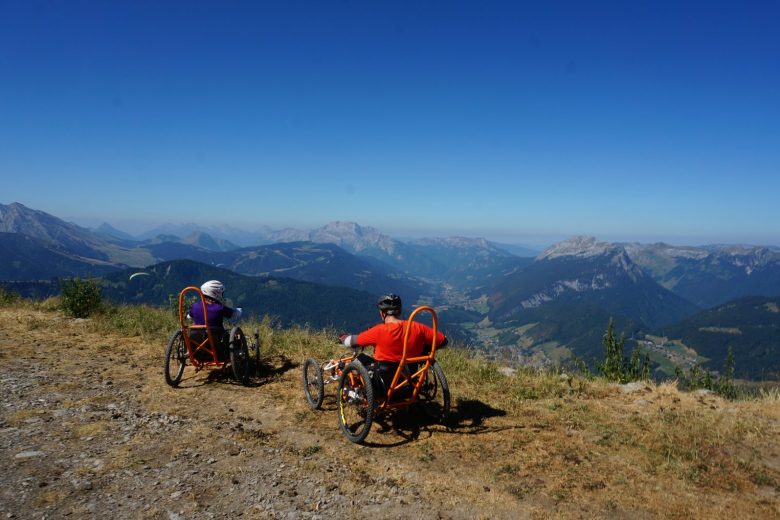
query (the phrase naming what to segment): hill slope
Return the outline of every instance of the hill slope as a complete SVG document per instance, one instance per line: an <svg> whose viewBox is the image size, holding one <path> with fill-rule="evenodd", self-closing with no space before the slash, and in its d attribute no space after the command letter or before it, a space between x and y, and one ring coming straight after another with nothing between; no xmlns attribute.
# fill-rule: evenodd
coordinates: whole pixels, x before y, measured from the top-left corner
<svg viewBox="0 0 780 520"><path fill-rule="evenodd" d="M118 270L118 266L102 261L89 258L79 257L71 253L58 249L51 243L18 233L12 233L0 232L0 280L32 280L91 275L98 276L102 274Z"/></svg>
<svg viewBox="0 0 780 520"><path fill-rule="evenodd" d="M107 275L103 293L110 301L130 303L143 303L160 306L168 303L171 295L177 296L184 287L198 285L209 279L218 279L226 285L226 297L232 301L233 305L243 307L246 313L257 316L268 315L276 317L285 325L295 323L301 325L309 324L318 328L332 326L340 330L356 330L374 323L376 319L374 295L347 288L327 286L285 278L255 277L243 276L227 270L187 260L178 260L155 265L142 270L150 275L128 278L137 270L127 270Z"/></svg>
<svg viewBox="0 0 780 520"><path fill-rule="evenodd" d="M327 285L348 287L369 292L377 296L390 292L401 294L409 302L415 302L421 294L433 291L430 286L401 273L388 266L383 266L347 252L334 244L306 242L291 242L240 249L228 252L200 255L202 261L218 265L239 273L253 276L266 275L285 277Z"/></svg>
<svg viewBox="0 0 780 520"><path fill-rule="evenodd" d="M627 317L651 327L676 321L694 311L696 307L665 289L644 274L630 259L622 248L607 243L597 242L593 239L581 237L555 245L541 255L537 261L521 270L502 279L490 297L491 319L509 319L526 309L542 307L549 302L593 305L613 315Z"/></svg>
<svg viewBox="0 0 780 520"><path fill-rule="evenodd" d="M602 355L601 336L610 318L614 318L616 329L628 333L650 329L659 325L672 323L695 312L696 307L659 285L642 272L629 258L621 247L584 237L560 243L547 250L531 264L503 278L488 295L489 319L499 331L497 347L506 346L526 358L531 357L541 348L546 349L545 356L550 359L550 349L564 348L590 363ZM564 350L554 355L562 359L569 355Z"/></svg>
<svg viewBox="0 0 780 520"><path fill-rule="evenodd" d="M0 205L0 232L17 233L31 237L47 243L54 249L76 256L102 261L109 263L139 266L151 263L153 260L145 250L125 247L107 240L98 234L86 229L64 221L42 211L30 209L19 203L15 203L8 205Z"/></svg>
<svg viewBox="0 0 780 520"><path fill-rule="evenodd" d="M251 387L240 387L217 371L187 372L181 388L174 390L164 384L161 369L165 329L154 340L116 334L101 321L64 319L58 314L17 306L0 309L0 320L8 325L0 343L0 391L6 397L0 418L0 514L22 518L102 517L193 518L280 518L367 517L385 519L415 516L452 519L493 518L776 518L780 493L780 401L727 402L713 396L684 394L669 386L610 387L585 381L550 379L526 373L506 377L489 365L474 365L453 350L442 351L440 361L451 382L454 417L446 426L426 422L419 414L400 414L373 429L364 448L348 443L338 429L332 387L327 387L323 411L310 411L302 396L299 361L305 354L321 357L335 345L325 336L262 328L264 369Z"/></svg>
<svg viewBox="0 0 780 520"><path fill-rule="evenodd" d="M476 239L457 237L420 239L409 243L410 247L435 261L436 267L432 271L421 273L427 277L451 283L465 290L474 290L493 283L500 279L506 272L523 267L531 262L531 258L521 258L505 251L484 239Z"/></svg>
<svg viewBox="0 0 780 520"><path fill-rule="evenodd" d="M720 370L723 366L730 346L733 350L736 362L736 372L737 377L767 380L777 380L780 375L780 297L770 298L758 296L739 299L717 307L703 311L677 324L664 328L662 334L672 339L678 339L701 355L709 359L708 367L713 370Z"/></svg>

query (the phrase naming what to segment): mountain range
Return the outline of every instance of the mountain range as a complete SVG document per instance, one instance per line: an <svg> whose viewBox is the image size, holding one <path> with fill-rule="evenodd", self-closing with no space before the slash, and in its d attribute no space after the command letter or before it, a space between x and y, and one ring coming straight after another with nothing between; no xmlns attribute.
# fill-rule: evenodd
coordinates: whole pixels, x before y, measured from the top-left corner
<svg viewBox="0 0 780 520"><path fill-rule="evenodd" d="M602 354L601 335L610 319L631 339L648 334L674 334L680 342L689 341L711 367L718 368L724 354L722 336L695 333L697 329L734 329L723 312L709 315L707 325L700 325L699 313L749 297L776 298L780 293L780 249L769 247L743 246L673 246L666 244L610 243L582 235L553 245L535 257L513 255L509 248L480 238L438 237L402 241L352 222L334 222L309 231L261 229L251 237L234 229L200 228L193 224L177 227L161 226L145 237L133 237L105 224L91 231L52 216L16 203L0 207L0 279L5 286L31 294L43 294L54 289L35 285L34 281L76 276L101 276L104 280L107 298L163 304L179 283L190 284L209 274L232 280L245 299L264 311L271 295L278 306L276 313L284 323L313 323L311 310L302 304L302 293L322 291L345 309L360 314L348 301L368 305L380 293L397 292L407 304L430 303L437 307L450 334L492 355L511 358L523 363L554 364L574 355L591 363ZM763 371L744 370L750 377L780 371L778 315L763 313L760 306L746 307L739 314L746 324L760 322L763 331L740 336L760 338L759 344L736 344L746 358L761 360ZM151 276L131 286L121 281L140 268L156 276L153 286ZM327 317L332 324L355 324L340 314ZM767 353L764 357L746 353L763 347ZM281 289L269 293L269 279ZM184 274L164 277L161 270Z"/></svg>
<svg viewBox="0 0 780 520"><path fill-rule="evenodd" d="M743 296L756 295L774 296L780 293L780 249L754 246L731 246L681 247L660 243L656 244L627 244L623 246L631 259L663 286L702 308L712 307Z"/></svg>
<svg viewBox="0 0 780 520"><path fill-rule="evenodd" d="M605 329L610 317L619 317L622 328L629 327L633 333L672 323L697 311L698 307L658 284L630 259L624 248L587 237L577 237L550 247L525 268L504 277L488 292L489 320L500 328L514 330L518 346L556 343L587 359L598 356L602 345L595 339ZM505 334L503 344L509 339Z"/></svg>

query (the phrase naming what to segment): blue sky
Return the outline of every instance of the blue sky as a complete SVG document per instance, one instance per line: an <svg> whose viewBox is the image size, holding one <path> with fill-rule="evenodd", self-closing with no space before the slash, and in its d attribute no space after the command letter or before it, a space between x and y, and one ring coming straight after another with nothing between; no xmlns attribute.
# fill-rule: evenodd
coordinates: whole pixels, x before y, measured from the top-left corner
<svg viewBox="0 0 780 520"><path fill-rule="evenodd" d="M647 2L538 2L316 1L306 2L0 1L0 203L18 202L82 224L106 222L135 233L165 222L309 228L335 220L355 221L397 236L444 235L485 236L496 240L542 244L579 233L605 239L690 243L738 242L780 245L780 6L777 2L657 1Z"/></svg>

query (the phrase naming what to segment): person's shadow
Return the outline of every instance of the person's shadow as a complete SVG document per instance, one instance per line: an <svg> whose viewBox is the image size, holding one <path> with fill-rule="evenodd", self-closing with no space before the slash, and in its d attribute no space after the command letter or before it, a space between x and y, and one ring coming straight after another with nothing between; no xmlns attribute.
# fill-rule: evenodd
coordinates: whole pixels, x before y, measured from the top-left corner
<svg viewBox="0 0 780 520"><path fill-rule="evenodd" d="M269 359L263 359L257 362L253 359L250 365L251 376L247 387L260 387L280 377L288 371L298 368L300 364L293 361L284 356L276 356L275 358ZM211 370L205 380L202 384L218 383L232 385L242 385L234 378L232 370L228 365L221 369Z"/></svg>
<svg viewBox="0 0 780 520"><path fill-rule="evenodd" d="M388 448L402 445L417 440L423 435L427 437L440 433L474 435L513 428L513 426L500 426L492 427L485 424L488 418L506 416L506 411L491 406L479 400L468 400L458 399L455 405L446 416L442 418L442 411L439 405L435 403L420 403L416 406L392 411L377 416L374 420L378 433L394 432L400 439L389 443L373 441L363 441L366 446L381 448Z"/></svg>
<svg viewBox="0 0 780 520"><path fill-rule="evenodd" d="M458 430L459 429L479 429L484 427L484 423L486 419L494 417L501 417L506 415L505 411L491 406L478 400L466 400L458 399L455 409L455 413L451 414L447 426L452 429Z"/></svg>

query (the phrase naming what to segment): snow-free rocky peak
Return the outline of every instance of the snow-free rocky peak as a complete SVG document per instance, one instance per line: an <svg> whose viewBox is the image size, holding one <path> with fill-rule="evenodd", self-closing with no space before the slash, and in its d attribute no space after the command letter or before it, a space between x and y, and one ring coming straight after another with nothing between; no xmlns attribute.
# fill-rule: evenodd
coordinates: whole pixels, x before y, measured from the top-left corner
<svg viewBox="0 0 780 520"><path fill-rule="evenodd" d="M334 243L351 251L360 252L369 249L375 248L392 255L398 248L398 241L382 234L378 229L371 227L365 227L353 222L334 221L309 233L309 240L319 243Z"/></svg>
<svg viewBox="0 0 780 520"><path fill-rule="evenodd" d="M576 236L572 238L555 244L543 251L536 260L551 259L568 256L587 258L606 255L619 255L624 252L623 248L611 243L598 241L595 237L589 236Z"/></svg>

